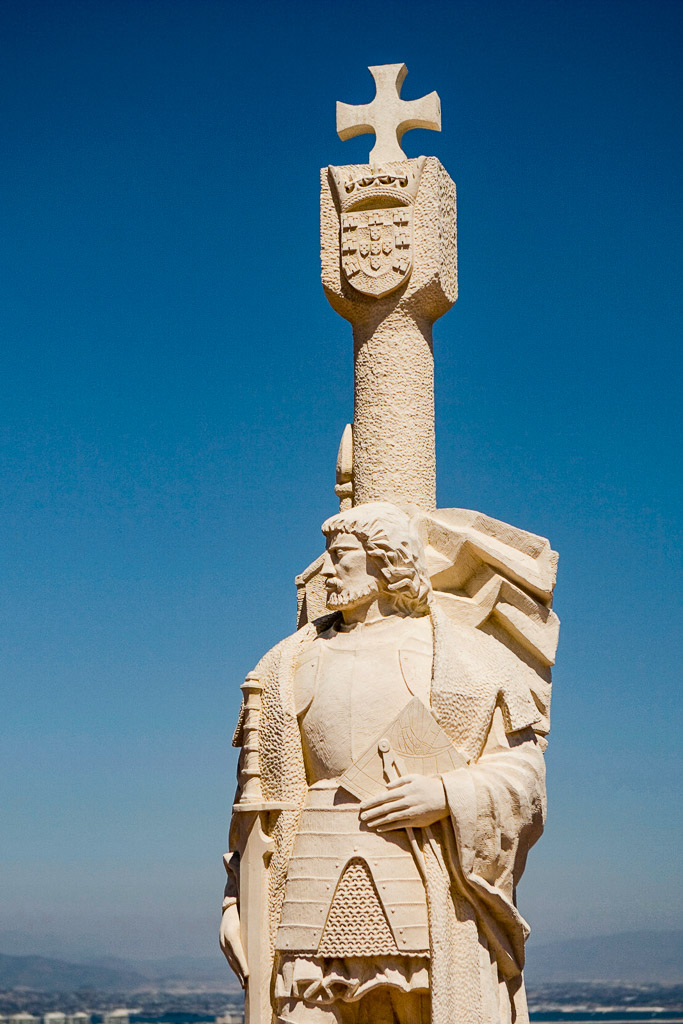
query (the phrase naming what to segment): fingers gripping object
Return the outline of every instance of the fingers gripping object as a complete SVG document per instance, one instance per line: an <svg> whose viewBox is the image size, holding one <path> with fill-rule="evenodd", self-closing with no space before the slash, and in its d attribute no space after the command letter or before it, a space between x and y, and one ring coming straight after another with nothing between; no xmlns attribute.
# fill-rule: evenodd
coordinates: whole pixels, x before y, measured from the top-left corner
<svg viewBox="0 0 683 1024"><path fill-rule="evenodd" d="M398 780L401 776L400 762L389 740L385 737L378 742L378 751L382 760L384 773L389 783ZM406 831L415 861L423 881L426 886L426 869L423 854L419 847L413 827L406 826Z"/></svg>

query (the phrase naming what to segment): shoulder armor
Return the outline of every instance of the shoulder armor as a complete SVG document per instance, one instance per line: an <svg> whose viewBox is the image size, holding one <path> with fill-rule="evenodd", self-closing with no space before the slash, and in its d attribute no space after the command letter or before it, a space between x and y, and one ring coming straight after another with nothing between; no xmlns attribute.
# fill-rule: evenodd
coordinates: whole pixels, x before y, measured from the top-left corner
<svg viewBox="0 0 683 1024"><path fill-rule="evenodd" d="M294 683L294 699L295 711L297 718L306 712L310 706L316 691L322 654L320 644L314 643L306 646L295 662Z"/></svg>

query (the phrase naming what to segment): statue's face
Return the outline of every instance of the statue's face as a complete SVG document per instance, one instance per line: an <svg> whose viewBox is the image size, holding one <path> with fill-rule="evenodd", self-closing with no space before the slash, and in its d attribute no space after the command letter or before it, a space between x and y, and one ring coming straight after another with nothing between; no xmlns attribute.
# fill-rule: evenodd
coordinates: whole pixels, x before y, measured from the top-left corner
<svg viewBox="0 0 683 1024"><path fill-rule="evenodd" d="M321 572L326 577L327 607L331 610L349 610L369 603L376 598L380 588L378 581L379 571L368 557L361 540L353 534L339 533L328 538L326 555Z"/></svg>

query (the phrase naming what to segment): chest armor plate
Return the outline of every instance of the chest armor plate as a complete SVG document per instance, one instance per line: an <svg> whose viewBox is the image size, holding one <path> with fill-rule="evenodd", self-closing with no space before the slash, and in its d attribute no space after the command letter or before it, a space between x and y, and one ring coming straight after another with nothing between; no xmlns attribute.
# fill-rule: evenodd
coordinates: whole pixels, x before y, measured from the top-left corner
<svg viewBox="0 0 683 1024"><path fill-rule="evenodd" d="M334 783L415 695L429 705L432 658L431 628L428 620L395 619L366 629L322 634L304 651L295 668L294 695L310 789L288 867L286 888L276 946L280 951L327 955L360 955L427 952L429 948L426 893L404 830L378 834L360 823L358 802ZM348 885L353 878L356 891Z"/></svg>
<svg viewBox="0 0 683 1024"><path fill-rule="evenodd" d="M300 658L295 670L294 691L309 785L324 779L338 778L415 695L428 705L432 662L431 634L424 635L428 623L399 621L373 633L324 634L313 642Z"/></svg>

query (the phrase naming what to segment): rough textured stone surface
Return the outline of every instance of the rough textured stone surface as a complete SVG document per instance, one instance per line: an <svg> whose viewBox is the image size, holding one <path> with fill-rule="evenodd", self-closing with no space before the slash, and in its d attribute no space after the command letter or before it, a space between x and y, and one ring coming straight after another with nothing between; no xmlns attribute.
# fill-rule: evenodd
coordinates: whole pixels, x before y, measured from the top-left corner
<svg viewBox="0 0 683 1024"><path fill-rule="evenodd" d="M454 183L439 160L434 157L421 157L390 166L395 171L403 166L405 174L421 162L422 167L414 203L414 248L413 271L403 290L381 304L371 297L359 295L346 278L342 270L340 247L340 222L341 208L333 174L338 171L346 178L376 177L376 171L369 165L346 165L341 168L326 167L321 170L321 256L322 282L327 298L338 313L353 324L365 320L372 322L385 315L397 305L429 318L432 322L449 310L457 298L456 188ZM371 194L370 200L378 208L394 209L399 208L382 200L391 191L385 187L376 200Z"/></svg>
<svg viewBox="0 0 683 1024"><path fill-rule="evenodd" d="M318 955L326 957L395 955L399 952L366 861L358 857L349 861L338 883L318 946ZM349 936L353 937L351 942L347 941Z"/></svg>
<svg viewBox="0 0 683 1024"><path fill-rule="evenodd" d="M412 212L411 268L404 284L382 298L361 294L344 272L340 242L342 206L336 181L357 180L373 176L371 165L354 165L338 169L337 178L330 167L321 173L321 251L323 287L332 307L353 324L354 356L353 489L355 503L383 500L430 509L436 506L436 486L432 323L449 309L457 297L456 202L455 185L435 157L406 162L406 166L421 167ZM401 207L387 206L392 197L365 194L360 203L386 204L372 209L390 214Z"/></svg>

